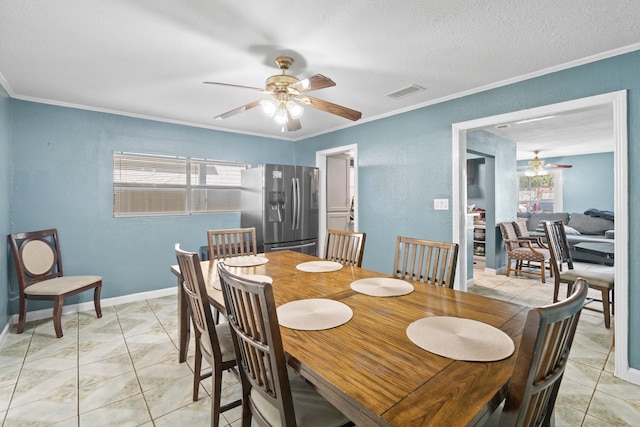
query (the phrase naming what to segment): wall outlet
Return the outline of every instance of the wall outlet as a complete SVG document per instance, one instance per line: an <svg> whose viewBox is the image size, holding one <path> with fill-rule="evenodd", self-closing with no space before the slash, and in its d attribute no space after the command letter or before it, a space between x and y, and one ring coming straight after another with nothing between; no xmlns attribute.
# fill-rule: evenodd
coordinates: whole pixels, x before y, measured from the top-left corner
<svg viewBox="0 0 640 427"><path fill-rule="evenodd" d="M434 199L434 210L448 210L449 208L448 199Z"/></svg>

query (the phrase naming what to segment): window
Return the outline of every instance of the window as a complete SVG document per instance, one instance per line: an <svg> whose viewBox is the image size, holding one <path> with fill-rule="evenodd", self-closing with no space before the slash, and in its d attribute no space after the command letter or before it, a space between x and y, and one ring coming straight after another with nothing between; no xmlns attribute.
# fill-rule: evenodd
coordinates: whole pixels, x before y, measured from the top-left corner
<svg viewBox="0 0 640 427"><path fill-rule="evenodd" d="M558 170L542 175L527 176L524 172L518 174L518 212L562 212L562 171Z"/></svg>
<svg viewBox="0 0 640 427"><path fill-rule="evenodd" d="M114 166L114 199L113 210L114 216L171 215L236 211L240 211L240 197L241 171L247 168L246 164L199 159L118 152L114 152L113 162Z"/></svg>

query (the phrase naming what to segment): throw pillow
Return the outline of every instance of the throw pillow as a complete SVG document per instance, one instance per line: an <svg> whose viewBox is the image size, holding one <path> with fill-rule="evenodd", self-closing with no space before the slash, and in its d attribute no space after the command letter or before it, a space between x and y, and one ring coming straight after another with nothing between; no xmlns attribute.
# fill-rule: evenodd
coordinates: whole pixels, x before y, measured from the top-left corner
<svg viewBox="0 0 640 427"><path fill-rule="evenodd" d="M579 231L572 227L565 225L564 224L564 229L566 234L569 235L580 235L581 233Z"/></svg>
<svg viewBox="0 0 640 427"><path fill-rule="evenodd" d="M514 227L517 236L520 237L528 237L529 235L529 231L528 233L526 221L522 221L518 220L519 221L515 221L512 223Z"/></svg>

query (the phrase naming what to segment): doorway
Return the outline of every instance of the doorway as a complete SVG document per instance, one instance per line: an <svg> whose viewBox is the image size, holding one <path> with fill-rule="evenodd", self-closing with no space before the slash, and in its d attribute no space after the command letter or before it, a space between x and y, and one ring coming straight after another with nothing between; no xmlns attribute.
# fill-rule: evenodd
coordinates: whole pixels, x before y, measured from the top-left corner
<svg viewBox="0 0 640 427"><path fill-rule="evenodd" d="M452 124L453 216L453 239L465 248L467 244L465 221L467 193L466 188L466 166L467 132L488 126L495 126L503 123L562 113L569 111L606 105L613 106L613 131L615 146L614 153L615 211L616 215L615 226L615 251L616 255L615 272L616 285L614 298L618 301L628 301L628 212L628 187L627 94L625 90L611 93L494 116ZM616 337L615 366L615 376L637 383L637 378L632 379L633 374L629 368L628 357L628 305L623 303L616 305L615 333ZM466 265L466 251L460 251L456 288L466 290L467 273L465 268L459 268Z"/></svg>
<svg viewBox="0 0 640 427"><path fill-rule="evenodd" d="M358 205L358 148L357 144L352 144L333 148L316 152L316 166L319 170L320 195L319 202L319 254L324 254L324 244L326 231L328 227L327 218L328 209L327 206L327 179L328 175L327 158L344 154L349 155L353 164L351 171L350 178L351 183L350 188L353 210L353 218L351 222L351 226L356 232L359 228L358 221L359 212Z"/></svg>

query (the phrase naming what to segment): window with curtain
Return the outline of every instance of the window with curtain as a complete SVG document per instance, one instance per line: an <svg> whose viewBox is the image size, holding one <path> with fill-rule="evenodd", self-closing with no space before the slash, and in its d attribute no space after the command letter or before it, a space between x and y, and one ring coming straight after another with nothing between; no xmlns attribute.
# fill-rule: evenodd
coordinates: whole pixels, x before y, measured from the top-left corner
<svg viewBox="0 0 640 427"><path fill-rule="evenodd" d="M115 217L158 215L183 215L195 213L233 212L240 210L241 171L247 168L247 164L193 158L165 156L120 152L114 152L113 159L114 170L113 179L113 213Z"/></svg>

